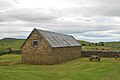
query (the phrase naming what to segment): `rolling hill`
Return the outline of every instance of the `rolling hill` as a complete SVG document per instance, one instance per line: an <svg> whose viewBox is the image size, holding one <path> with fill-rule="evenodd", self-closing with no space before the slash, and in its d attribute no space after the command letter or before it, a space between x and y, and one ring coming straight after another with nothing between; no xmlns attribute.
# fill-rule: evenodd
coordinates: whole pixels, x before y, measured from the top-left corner
<svg viewBox="0 0 120 80"><path fill-rule="evenodd" d="M101 50L104 50L102 49L106 50L115 51L119 51L120 53L120 42L102 42L103 45L98 45L102 43L101 42L97 43L92 43L87 41L79 40L77 41L81 43L79 44L82 44L82 50L85 51ZM19 49L22 44L24 43L25 39L21 39L9 38L3 38L5 39L1 39L0 42L0 49L3 48L8 48Z"/></svg>
<svg viewBox="0 0 120 80"><path fill-rule="evenodd" d="M85 41L78 40L78 43L79 41L82 45L83 52L84 51L104 51L102 50L107 51L120 52L120 42L119 41L117 42L105 42L93 43Z"/></svg>
<svg viewBox="0 0 120 80"><path fill-rule="evenodd" d="M3 38L5 39L1 39L0 42L0 48L10 48L19 49L22 44L24 43L25 39L21 39L9 38Z"/></svg>

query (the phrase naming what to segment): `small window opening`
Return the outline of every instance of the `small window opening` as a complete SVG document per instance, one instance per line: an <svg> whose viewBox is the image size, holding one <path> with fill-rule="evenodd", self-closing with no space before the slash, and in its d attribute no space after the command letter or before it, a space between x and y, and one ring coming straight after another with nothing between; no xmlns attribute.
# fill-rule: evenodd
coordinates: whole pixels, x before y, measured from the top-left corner
<svg viewBox="0 0 120 80"><path fill-rule="evenodd" d="M33 40L32 43L33 46L37 46L39 42L38 40Z"/></svg>

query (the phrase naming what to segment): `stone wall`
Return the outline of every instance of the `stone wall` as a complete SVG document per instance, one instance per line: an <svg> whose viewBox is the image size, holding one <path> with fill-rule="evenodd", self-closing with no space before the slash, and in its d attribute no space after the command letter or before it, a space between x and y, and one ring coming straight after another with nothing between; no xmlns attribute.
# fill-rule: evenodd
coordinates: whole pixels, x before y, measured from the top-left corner
<svg viewBox="0 0 120 80"><path fill-rule="evenodd" d="M81 56L84 57L89 57L91 55L97 55L101 57L113 57L117 55L118 54L120 54L120 52L108 52L96 51L82 51Z"/></svg>
<svg viewBox="0 0 120 80"><path fill-rule="evenodd" d="M9 54L21 54L21 50L17 49L19 50L13 50L13 49L9 51Z"/></svg>
<svg viewBox="0 0 120 80"><path fill-rule="evenodd" d="M49 54L51 50L51 48L47 45L45 41L44 41L42 36L38 35L36 31L33 31L30 36L27 40L22 48L22 62L32 64L44 64L45 61L47 57L47 54ZM33 40L39 40L39 45L37 46L33 46L32 43Z"/></svg>
<svg viewBox="0 0 120 80"><path fill-rule="evenodd" d="M48 54L51 56L51 60L53 61L55 61L51 63L59 63L64 62L78 58L80 58L81 54L81 47L80 46L78 47L71 47L59 48L55 48L53 49L51 54ZM53 60L52 59L52 57L54 57Z"/></svg>

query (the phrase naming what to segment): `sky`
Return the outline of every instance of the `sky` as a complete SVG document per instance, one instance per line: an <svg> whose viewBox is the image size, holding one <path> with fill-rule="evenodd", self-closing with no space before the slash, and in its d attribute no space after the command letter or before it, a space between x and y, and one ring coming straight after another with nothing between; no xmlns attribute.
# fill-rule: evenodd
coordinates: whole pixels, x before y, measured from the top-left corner
<svg viewBox="0 0 120 80"><path fill-rule="evenodd" d="M0 0L0 39L7 37L18 38L26 38L34 28L56 32L64 34L73 35L76 39L81 40L83 40L93 42L97 42L116 41L120 41L120 0Z"/></svg>

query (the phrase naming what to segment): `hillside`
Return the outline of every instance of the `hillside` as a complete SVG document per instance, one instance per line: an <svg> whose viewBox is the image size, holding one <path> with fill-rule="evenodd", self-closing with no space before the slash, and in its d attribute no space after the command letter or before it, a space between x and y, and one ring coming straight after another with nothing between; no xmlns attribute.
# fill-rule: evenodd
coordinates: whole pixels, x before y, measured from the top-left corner
<svg viewBox="0 0 120 80"><path fill-rule="evenodd" d="M81 46L89 45L90 43L91 42L80 40L78 40L79 43L83 45Z"/></svg>
<svg viewBox="0 0 120 80"><path fill-rule="evenodd" d="M79 44L82 44L82 50L85 51L92 51L94 50L97 51L95 50L102 51L100 50L104 51L102 50L107 51L119 51L120 53L120 42L106 42L92 43L87 41L79 40L77 41L81 43ZM21 39L9 38L3 38L5 39L1 39L0 42L0 49L3 48L10 48L19 49L22 44L24 43L25 39Z"/></svg>
<svg viewBox="0 0 120 80"><path fill-rule="evenodd" d="M78 40L82 45L83 52L84 51L107 51L120 52L120 42L105 42L93 43L85 41Z"/></svg>
<svg viewBox="0 0 120 80"><path fill-rule="evenodd" d="M19 49L21 45L22 45L25 40L26 39L20 39L8 38L3 38L5 39L1 39L0 42L0 48L10 48Z"/></svg>

